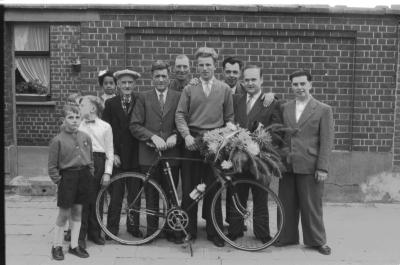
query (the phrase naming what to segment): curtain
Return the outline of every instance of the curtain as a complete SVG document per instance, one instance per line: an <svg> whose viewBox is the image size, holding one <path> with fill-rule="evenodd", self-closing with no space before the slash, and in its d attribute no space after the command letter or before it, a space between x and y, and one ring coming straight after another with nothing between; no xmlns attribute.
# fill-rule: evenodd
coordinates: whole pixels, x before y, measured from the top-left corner
<svg viewBox="0 0 400 265"><path fill-rule="evenodd" d="M49 51L49 26L40 24L26 25L18 24L14 26L14 43L15 51Z"/></svg>
<svg viewBox="0 0 400 265"><path fill-rule="evenodd" d="M48 88L50 81L50 71L49 58L43 57L15 57L16 65L22 76L27 82L37 80L44 86Z"/></svg>

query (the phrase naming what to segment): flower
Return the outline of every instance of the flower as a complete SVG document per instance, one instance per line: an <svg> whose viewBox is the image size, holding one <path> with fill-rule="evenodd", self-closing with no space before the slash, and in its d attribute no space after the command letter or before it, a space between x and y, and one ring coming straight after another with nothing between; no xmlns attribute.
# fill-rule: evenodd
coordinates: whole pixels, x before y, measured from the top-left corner
<svg viewBox="0 0 400 265"><path fill-rule="evenodd" d="M260 149L258 144L256 142L252 141L247 144L247 148L246 148L249 153L254 156L258 155L260 153Z"/></svg>
<svg viewBox="0 0 400 265"><path fill-rule="evenodd" d="M233 165L231 161L229 160L224 160L221 164L221 168L225 170L227 170L231 168L232 168Z"/></svg>

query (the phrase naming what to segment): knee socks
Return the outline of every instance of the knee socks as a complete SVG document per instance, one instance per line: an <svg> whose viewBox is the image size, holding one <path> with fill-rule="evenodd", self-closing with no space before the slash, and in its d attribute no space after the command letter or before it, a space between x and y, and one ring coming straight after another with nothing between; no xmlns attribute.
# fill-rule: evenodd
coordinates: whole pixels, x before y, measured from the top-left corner
<svg viewBox="0 0 400 265"><path fill-rule="evenodd" d="M78 246L78 242L79 236L81 225L81 221L72 221L71 234L71 248L76 248Z"/></svg>
<svg viewBox="0 0 400 265"><path fill-rule="evenodd" d="M54 238L53 245L54 247L61 246L61 248L63 244L64 230L64 226L60 226L56 225L54 231Z"/></svg>

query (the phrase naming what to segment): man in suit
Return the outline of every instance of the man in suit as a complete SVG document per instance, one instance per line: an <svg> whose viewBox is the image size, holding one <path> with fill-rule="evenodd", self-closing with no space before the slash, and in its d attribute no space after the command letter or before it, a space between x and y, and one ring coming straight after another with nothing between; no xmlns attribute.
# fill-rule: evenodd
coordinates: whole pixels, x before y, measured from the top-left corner
<svg viewBox="0 0 400 265"><path fill-rule="evenodd" d="M285 224L276 245L281 246L299 243L298 221L300 213L302 226L304 244L314 248L322 254L327 255L331 253L330 247L326 245L326 235L323 220L322 201L324 181L328 178L329 157L332 148L334 127L332 111L331 107L313 98L310 92L312 85L312 77L310 73L302 70L294 72L289 77L295 99L283 104L283 115L284 125L294 131L285 134L285 141L287 145L288 153L285 160L288 170L280 181L279 190L279 197L283 203L285 216Z"/></svg>
<svg viewBox="0 0 400 265"><path fill-rule="evenodd" d="M152 64L152 84L154 89L140 94L135 105L130 122L130 129L132 133L139 141L139 162L142 172L147 172L156 160L158 155L155 149L147 144L150 142L154 145L156 149L163 152L163 156L170 157L180 157L180 150L177 146L178 140L178 133L175 123L175 113L180 97L180 92L168 89L169 81L169 65L162 61L157 61ZM160 164L154 168L151 177L159 183L165 191L171 190L167 178L163 173L163 166ZM158 195L155 190L148 189L146 192L146 208L151 210L158 211L158 204L159 200ZM173 160L169 160L172 175L175 187L178 185L179 169L179 161ZM148 234L153 234L158 226L158 217L152 216L147 216L147 229ZM166 240L177 243L183 243L181 238L178 233L172 233L166 232Z"/></svg>
<svg viewBox="0 0 400 265"><path fill-rule="evenodd" d="M231 91L233 95L238 95L245 94L246 92L243 83L238 80L240 79L242 72L243 66L243 62L235 57L226 57L222 63L223 71L224 82L231 88Z"/></svg>
<svg viewBox="0 0 400 265"><path fill-rule="evenodd" d="M282 116L280 110L280 104L275 100L267 107L265 107L262 98L262 90L261 88L263 81L261 68L255 65L248 65L244 70L244 88L246 93L234 97L234 105L235 121L240 127L252 130L255 123L260 123L266 127L275 123L282 123ZM256 212L255 213L254 223L253 227L255 236L264 243L270 240L269 225L267 202L267 194L258 190L252 190L254 208ZM232 216L228 230L228 237L233 240L243 236L244 222L239 218L234 218L238 214L231 201L228 211ZM244 206L246 205L249 193L249 188L245 188L241 187L239 191L239 197ZM243 172L236 177L241 177L248 178L250 172ZM259 212L267 213L261 216L256 214ZM229 201L232 199L228 197L227 200Z"/></svg>
<svg viewBox="0 0 400 265"><path fill-rule="evenodd" d="M174 69L175 78L171 80L169 87L171 89L181 92L188 83L189 83L190 79L190 61L189 59L186 55L182 54L176 57L174 66L173 71Z"/></svg>
<svg viewBox="0 0 400 265"><path fill-rule="evenodd" d="M140 77L140 73L127 69L114 72L120 94L105 101L105 107L102 118L111 125L113 134L114 150L114 174L131 171L138 171L138 141L134 138L129 129L130 117L137 97L133 91L135 86L136 79ZM131 183L115 182L112 186L111 198L107 218L107 228L114 234L118 234L119 230L120 217L123 198L125 193L125 185L128 192L128 202L132 202L140 187L140 183ZM135 215L133 222L127 218L127 231L132 235L136 237L141 237L142 233L139 229L139 216Z"/></svg>
<svg viewBox="0 0 400 265"><path fill-rule="evenodd" d="M190 158L202 158L197 148L194 138L199 137L207 131L222 127L227 124L232 123L234 119L232 94L229 86L215 78L214 73L218 56L214 49L206 47L202 47L196 51L195 56L197 63L197 69L200 74L200 78L186 86L183 91L177 109L175 118L178 130L185 141L185 148L183 156ZM208 187L214 180L212 170L209 166L196 162L185 161L182 166L182 184L183 192L182 205L184 209L193 202L189 195L192 190L203 180ZM203 202L207 211L205 216L206 220L207 239L213 242L217 247L224 247L224 242L217 234L212 224L211 215L211 206L212 198L219 187L214 187L205 197ZM189 232L193 239L197 237L197 207L193 207L189 214ZM222 229L222 221L221 202L217 202L217 222Z"/></svg>

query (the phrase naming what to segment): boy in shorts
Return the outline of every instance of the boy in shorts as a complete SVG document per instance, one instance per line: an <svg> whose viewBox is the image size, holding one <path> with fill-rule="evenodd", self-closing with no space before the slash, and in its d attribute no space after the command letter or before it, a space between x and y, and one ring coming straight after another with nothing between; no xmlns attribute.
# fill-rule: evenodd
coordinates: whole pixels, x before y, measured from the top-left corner
<svg viewBox="0 0 400 265"><path fill-rule="evenodd" d="M56 222L53 245L51 250L53 259L58 260L64 260L64 255L62 247L63 242L64 228L68 219L72 219L71 241L68 252L82 258L86 258L90 256L86 251L78 245L78 240L81 224L81 218L82 204L87 201L90 181L93 176L94 172L92 148L92 142L89 136L85 133L78 130L81 120L79 108L75 106L65 105L63 109L63 124L61 128L61 132L51 140L49 147L48 170L49 175L53 182L58 185L57 200L57 204L59 210Z"/></svg>

